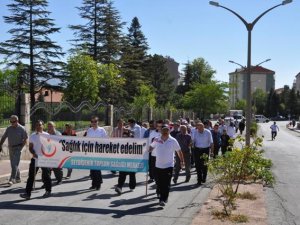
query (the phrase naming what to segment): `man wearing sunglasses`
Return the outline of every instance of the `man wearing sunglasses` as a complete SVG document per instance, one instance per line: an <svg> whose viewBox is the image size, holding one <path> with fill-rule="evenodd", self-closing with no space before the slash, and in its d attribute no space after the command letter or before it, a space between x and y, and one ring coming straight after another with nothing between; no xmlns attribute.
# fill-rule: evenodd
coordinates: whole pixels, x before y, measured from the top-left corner
<svg viewBox="0 0 300 225"><path fill-rule="evenodd" d="M107 134L106 130L98 125L99 121L99 118L95 116L94 115L91 119L91 125L89 129L87 131L86 137L100 138L104 138L108 137ZM101 170L92 170L91 169L90 174L92 181L92 186L88 189L93 190L100 190L101 184L102 182L103 184Z"/></svg>
<svg viewBox="0 0 300 225"><path fill-rule="evenodd" d="M21 181L19 167L18 169L22 150L23 148L26 144L28 137L28 135L24 127L18 123L18 116L14 115L13 114L10 118L10 120L11 126L8 127L5 132L1 139L0 144L0 153L2 150L2 146L6 139L7 137L8 141L8 147L11 166L11 175L8 183L11 187L14 183L20 183Z"/></svg>

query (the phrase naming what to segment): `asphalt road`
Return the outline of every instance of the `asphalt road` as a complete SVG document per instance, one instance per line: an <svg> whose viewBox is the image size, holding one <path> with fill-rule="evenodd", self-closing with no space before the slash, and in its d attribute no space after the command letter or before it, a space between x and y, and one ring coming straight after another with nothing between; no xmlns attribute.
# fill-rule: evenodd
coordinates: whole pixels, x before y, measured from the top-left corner
<svg viewBox="0 0 300 225"><path fill-rule="evenodd" d="M300 133L290 130L286 128L287 121L282 121L277 122L280 130L275 140L271 142L271 134L270 127L272 122L260 124L260 132L264 137L264 143L265 155L272 160L274 165L272 169L275 176L276 182L273 188L266 188L268 218L270 225L300 225L300 193L299 189L300 185Z"/></svg>
<svg viewBox="0 0 300 225"><path fill-rule="evenodd" d="M114 185L117 184L117 176L113 175L109 171L103 172L104 182L99 192L87 190L90 186L91 182L88 177L89 171L85 170L74 170L70 180L65 180L63 184L57 186L53 186L52 196L46 199L42 198L44 190L38 188L33 192L30 200L23 200L18 195L24 192L25 182L8 187L4 184L0 185L0 225L9 224L13 225L18 224L23 225L27 224L34 225L48 224L63 225L70 224L75 225L102 224L133 225L141 224L145 225L150 224L171 225L187 225L191 224L193 218L197 213L206 199L211 189L209 182L205 185L200 187L196 186L196 175L194 171L190 183L183 183L185 176L179 177L178 184L172 186L169 201L164 208L159 207L155 192L154 185L149 185L148 195L146 197L145 178L145 174L137 174L137 179L138 185L134 191L130 192L128 186L123 187L124 192L120 197L114 190ZM39 173L36 187L40 187L42 184Z"/></svg>

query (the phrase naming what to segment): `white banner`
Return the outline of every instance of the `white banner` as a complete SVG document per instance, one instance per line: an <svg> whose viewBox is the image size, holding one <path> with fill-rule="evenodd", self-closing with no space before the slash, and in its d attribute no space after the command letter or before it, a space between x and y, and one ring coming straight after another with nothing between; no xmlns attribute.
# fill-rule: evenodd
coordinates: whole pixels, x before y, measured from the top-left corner
<svg viewBox="0 0 300 225"><path fill-rule="evenodd" d="M40 134L41 150L38 156L37 167L62 168L87 169L98 170L109 170L135 172L148 172L148 160L149 156L148 147L148 139L122 138L93 138L73 136L61 136Z"/></svg>

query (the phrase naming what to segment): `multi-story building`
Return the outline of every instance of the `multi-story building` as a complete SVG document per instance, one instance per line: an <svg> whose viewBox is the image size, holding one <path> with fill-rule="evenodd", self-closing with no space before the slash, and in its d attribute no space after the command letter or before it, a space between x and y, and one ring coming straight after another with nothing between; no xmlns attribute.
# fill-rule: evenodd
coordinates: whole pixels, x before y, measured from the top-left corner
<svg viewBox="0 0 300 225"><path fill-rule="evenodd" d="M299 91L300 93L300 73L299 73L295 76L297 78L294 80L293 89L294 87L296 92Z"/></svg>
<svg viewBox="0 0 300 225"><path fill-rule="evenodd" d="M237 69L233 72L229 73L229 81L230 87L229 91L230 105L231 108L235 108L236 104L239 100L245 99L246 101L247 93L247 71L246 67L241 69ZM260 89L267 93L273 88L274 90L275 86L275 77L274 79L275 72L273 71L260 66L253 66L251 72L251 93L255 93L256 89Z"/></svg>

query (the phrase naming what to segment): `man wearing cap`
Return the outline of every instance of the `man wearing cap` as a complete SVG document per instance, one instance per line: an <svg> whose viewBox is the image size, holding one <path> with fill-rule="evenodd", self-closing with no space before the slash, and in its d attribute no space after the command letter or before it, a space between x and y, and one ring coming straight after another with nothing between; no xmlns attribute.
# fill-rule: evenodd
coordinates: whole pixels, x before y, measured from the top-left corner
<svg viewBox="0 0 300 225"><path fill-rule="evenodd" d="M172 175L174 164L174 156L176 150L180 159L181 165L184 166L184 162L183 155L180 149L180 147L176 139L170 136L170 131L168 126L163 126L161 132L161 136L154 139L150 146L149 150L150 152L155 149L156 153L155 172L157 188L156 190L159 200L160 206L165 206L166 202L167 204L170 188Z"/></svg>
<svg viewBox="0 0 300 225"><path fill-rule="evenodd" d="M7 137L8 141L8 144L9 154L11 166L11 175L8 183L11 187L14 183L18 183L21 182L19 167L21 152L23 148L26 144L28 137L28 135L24 127L18 123L18 117L15 115L11 115L10 120L11 126L8 127L2 137L0 143L0 153L2 150L2 146L6 139Z"/></svg>

